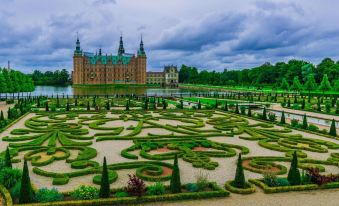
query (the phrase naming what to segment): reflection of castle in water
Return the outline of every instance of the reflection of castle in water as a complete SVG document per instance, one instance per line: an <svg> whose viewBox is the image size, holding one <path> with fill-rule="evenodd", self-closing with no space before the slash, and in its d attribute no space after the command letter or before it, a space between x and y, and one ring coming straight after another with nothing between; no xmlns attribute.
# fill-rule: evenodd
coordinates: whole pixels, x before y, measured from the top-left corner
<svg viewBox="0 0 339 206"><path fill-rule="evenodd" d="M131 86L127 87L113 87L97 86L99 87L93 86L89 86L91 87L73 87L73 94L76 95L81 95L79 96L86 95L124 95L128 94L143 95L147 93L147 88L145 87L135 87Z"/></svg>

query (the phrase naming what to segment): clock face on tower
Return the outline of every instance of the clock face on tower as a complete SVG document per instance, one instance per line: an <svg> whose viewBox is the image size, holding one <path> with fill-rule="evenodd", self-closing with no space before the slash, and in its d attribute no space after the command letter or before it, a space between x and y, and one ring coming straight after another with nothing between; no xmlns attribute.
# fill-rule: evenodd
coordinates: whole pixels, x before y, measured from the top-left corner
<svg viewBox="0 0 339 206"><path fill-rule="evenodd" d="M91 79L94 79L96 77L96 73L95 72L91 72L89 76L90 76Z"/></svg>

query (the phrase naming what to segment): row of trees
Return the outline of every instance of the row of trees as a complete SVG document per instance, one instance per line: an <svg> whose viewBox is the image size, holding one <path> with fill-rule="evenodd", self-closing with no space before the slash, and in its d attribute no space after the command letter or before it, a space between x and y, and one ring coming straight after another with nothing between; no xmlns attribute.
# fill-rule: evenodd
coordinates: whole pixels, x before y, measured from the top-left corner
<svg viewBox="0 0 339 206"><path fill-rule="evenodd" d="M54 71L55 72L50 71L42 72L38 70L34 70L34 71L31 75L35 85L66 85L70 83L70 76L69 72L65 69L60 70L62 71L58 70Z"/></svg>
<svg viewBox="0 0 339 206"><path fill-rule="evenodd" d="M199 72L197 68L184 65L183 64L179 72L179 82L182 83L203 84L218 85L260 85L264 84L271 85L275 85L281 82L284 77L287 80L289 84L292 84L293 78L297 76L303 85L306 82L309 75L313 74L316 83L319 84L323 78L324 74L327 74L328 78L332 85L334 85L335 81L339 79L339 62L335 62L329 58L325 58L321 63L316 66L308 62L300 60L291 60L286 63L284 62L279 62L275 64L267 63L260 66L249 69L235 70L228 70L226 69L222 72L211 71L203 70Z"/></svg>
<svg viewBox="0 0 339 206"><path fill-rule="evenodd" d="M26 92L30 92L34 90L34 85L32 80L30 76L14 70L2 69L0 67L0 93L11 93Z"/></svg>

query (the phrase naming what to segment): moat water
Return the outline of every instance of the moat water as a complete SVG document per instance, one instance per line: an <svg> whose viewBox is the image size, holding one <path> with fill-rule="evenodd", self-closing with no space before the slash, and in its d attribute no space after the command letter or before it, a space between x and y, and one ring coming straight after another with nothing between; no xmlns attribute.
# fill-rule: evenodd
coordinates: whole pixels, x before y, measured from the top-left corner
<svg viewBox="0 0 339 206"><path fill-rule="evenodd" d="M155 96L153 95L160 96L176 96L182 94L188 95L190 93L195 93L196 91L191 90L187 89L173 88L149 87L132 86L126 87L117 87L107 86L109 87L101 86L77 87L67 86L63 87L57 86L36 86L34 91L30 95L42 95L46 96L57 95L70 95L68 96L77 95L104 95L127 94L131 94L142 95Z"/></svg>

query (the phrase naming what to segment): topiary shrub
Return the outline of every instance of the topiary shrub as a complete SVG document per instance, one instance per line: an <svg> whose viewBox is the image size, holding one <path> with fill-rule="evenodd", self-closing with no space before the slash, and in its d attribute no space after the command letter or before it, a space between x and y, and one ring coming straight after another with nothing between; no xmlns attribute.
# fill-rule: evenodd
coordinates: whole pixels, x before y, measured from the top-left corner
<svg viewBox="0 0 339 206"><path fill-rule="evenodd" d="M35 200L38 202L52 202L59 201L63 200L64 197L63 194L59 192L56 188L49 189L45 188L42 188L38 190L35 195Z"/></svg>
<svg viewBox="0 0 339 206"><path fill-rule="evenodd" d="M110 194L110 187L108 171L106 160L106 157L104 157L103 167L102 172L101 178L100 195L99 193L101 199L102 198L108 198Z"/></svg>
<svg viewBox="0 0 339 206"><path fill-rule="evenodd" d="M28 167L27 162L28 161L24 160L23 172L22 173L21 186L20 190L19 203L21 204L25 203L29 203L32 202L33 198L33 191L31 185L31 184Z"/></svg>
<svg viewBox="0 0 339 206"><path fill-rule="evenodd" d="M22 175L21 169L20 171L19 169L4 167L0 172L0 184L4 185L7 189L9 189L13 187L17 182L20 182Z"/></svg>
<svg viewBox="0 0 339 206"><path fill-rule="evenodd" d="M233 186L239 188L245 188L245 181L246 183L245 179L244 172L242 164L241 154L240 152L238 159L236 171L235 178L233 182Z"/></svg>
<svg viewBox="0 0 339 206"><path fill-rule="evenodd" d="M98 199L99 197L99 191L96 187L84 185L82 185L80 186L70 193L71 197L75 199L76 200L89 200Z"/></svg>
<svg viewBox="0 0 339 206"><path fill-rule="evenodd" d="M293 154L293 156L290 169L288 175L288 180L291 185L300 185L301 182L300 173L297 167L298 167L297 151L296 153L296 150Z"/></svg>
<svg viewBox="0 0 339 206"><path fill-rule="evenodd" d="M155 184L148 187L147 186L147 190L146 194L149 195L161 195L165 194L165 189L164 185L160 182L159 182L155 183Z"/></svg>
<svg viewBox="0 0 339 206"><path fill-rule="evenodd" d="M178 164L178 160L177 155L175 155L173 168L172 173L172 177L170 181L170 189L172 193L180 193L181 191L181 187L180 172Z"/></svg>

